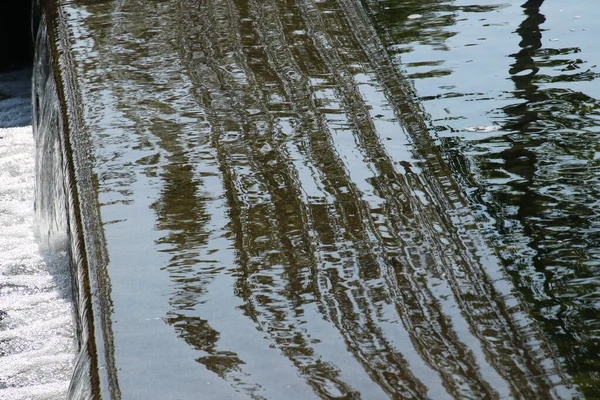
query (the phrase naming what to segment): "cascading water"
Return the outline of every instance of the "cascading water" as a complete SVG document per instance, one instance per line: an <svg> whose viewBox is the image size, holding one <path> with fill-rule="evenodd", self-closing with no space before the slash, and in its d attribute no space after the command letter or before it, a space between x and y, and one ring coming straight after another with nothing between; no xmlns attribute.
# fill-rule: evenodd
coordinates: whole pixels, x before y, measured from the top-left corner
<svg viewBox="0 0 600 400"><path fill-rule="evenodd" d="M94 319L103 317L98 307L107 308L104 296L105 288L98 283L100 271L95 264L103 257L102 238L96 206L92 192L92 182L89 168L90 162L85 132L81 125L80 111L81 107L72 61L64 48L66 35L60 22L59 9L53 0L34 0L32 13L35 50L33 74L33 131L36 144L36 217L39 222L40 241L52 248L56 234L65 231L65 246L70 268L71 284L78 350L67 394L67 399L84 399L107 398L100 395L101 390L109 384L112 369L104 360L103 323Z"/></svg>
<svg viewBox="0 0 600 400"><path fill-rule="evenodd" d="M76 176L68 133L73 126L66 110L68 100L64 94L65 75L58 70L57 52L58 42L47 22L55 17L46 12L54 10L52 2L34 1L32 13L35 53L32 77L31 67L0 75L0 207L0 398L8 400L31 399L94 399L92 387L95 380L95 344L90 340L89 295L85 256L82 252L79 217L76 211L78 200L73 182Z"/></svg>
<svg viewBox="0 0 600 400"><path fill-rule="evenodd" d="M65 244L65 229L60 224L46 238L41 247L34 233L34 155L35 149L31 125L31 74L28 68L0 75L0 314L0 398L6 400L31 399L56 399L65 397L73 370L75 354L75 331L72 314L70 273ZM49 193L41 192L38 197L51 198ZM64 215L56 214L56 221L64 220Z"/></svg>

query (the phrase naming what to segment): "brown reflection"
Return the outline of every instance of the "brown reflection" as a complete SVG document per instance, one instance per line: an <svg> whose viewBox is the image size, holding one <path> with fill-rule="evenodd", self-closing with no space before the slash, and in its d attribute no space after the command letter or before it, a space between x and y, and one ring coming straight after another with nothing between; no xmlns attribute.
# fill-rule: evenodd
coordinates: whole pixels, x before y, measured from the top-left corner
<svg viewBox="0 0 600 400"><path fill-rule="evenodd" d="M330 365L326 367L307 339L311 328L302 317L301 303L320 302L325 317L340 331L348 347L372 379L391 395L426 397L427 388L411 371L401 352L387 338L374 312L384 304L392 305L426 363L440 374L443 386L454 398L469 394L485 398L505 389L493 386L477 369L489 362L506 381L513 395L531 396L541 391L550 396L550 389L533 354L524 353L527 333L513 323L511 313L483 271L473 243L443 216L460 198L439 156L406 98L404 87L371 29L363 10L350 3L257 3L207 2L199 7L183 2L185 11L197 9L198 17L182 38L183 57L197 90L197 98L207 113L230 203L241 275L238 292L247 303L245 310L297 366L320 396L330 396L331 384L344 394L353 390ZM384 147L354 77L358 73L370 73L379 78L397 117L408 127L418 153L427 156L424 174L400 174ZM335 142L341 126L355 138L355 151L360 152L364 168L372 172L373 178L356 183ZM297 152L321 190L315 204L300 191L308 183L299 178L298 166L288 160L291 152ZM456 323L466 324L484 349L485 359L478 358L453 329ZM317 98L329 87L330 103L338 104L337 112L322 106ZM435 294L430 279L438 278L448 295ZM376 204L362 198L365 183L377 199ZM383 282L386 293L383 299L373 297ZM425 339L415 322L431 329ZM417 313L406 304L411 302L428 311ZM287 143L281 126L291 126ZM449 309L458 307L463 313L447 315ZM330 114L345 122L332 124ZM417 192L425 195L426 200L419 200ZM425 279L411 278L420 272Z"/></svg>
<svg viewBox="0 0 600 400"><path fill-rule="evenodd" d="M132 189L138 180L148 184L153 221L152 248L158 261L150 261L145 272L166 271L169 283L147 296L167 293L168 313L160 316L193 351L185 354L243 394L253 397L285 398L274 383L251 366L265 349L247 349L224 343L224 337L259 335L275 353L273 370L290 366L320 398L555 398L552 360L506 281L494 254L477 233L478 227L413 102L407 82L392 63L363 3L347 0L225 0L146 2L132 0L117 2L107 65L121 63L125 67L107 72L122 120L110 138L125 146L100 160L108 166L103 181L118 202L135 208ZM213 315L227 308L213 303L226 298L254 331L239 331L231 314ZM215 281L228 283L217 288L226 294L213 292ZM224 224L217 213L220 206L226 208ZM132 157L124 167L112 161ZM148 210L141 198L136 211ZM220 322L235 332L219 330Z"/></svg>
<svg viewBox="0 0 600 400"><path fill-rule="evenodd" d="M213 144L216 148L231 208L230 214L238 252L239 276L237 292L245 301L244 310L296 366L316 392L325 398L334 393L352 393L349 387L337 377L336 367L328 362L323 362L311 347L312 339L300 327L308 322L302 318L302 305L314 301L314 286L310 279L314 255L310 247L305 205L301 203L295 176L286 162L287 156L280 142L281 138L269 109L283 106L264 102L265 97L281 98L285 95L265 64L265 56L253 51L252 35L242 23L238 33L230 24L247 17L248 10L228 2L212 2L205 5L204 13L199 12L194 25L198 30L211 25L215 30L184 32L182 48L203 50L187 54L192 81L197 85L199 102L205 109L213 129ZM181 2L187 18L194 5ZM205 82L206 71L215 78L210 82ZM236 71L235 78L226 72ZM261 93L259 87L265 88L267 93ZM242 40L248 47L241 47Z"/></svg>
<svg viewBox="0 0 600 400"><path fill-rule="evenodd" d="M217 376L231 382L235 389L254 395L258 388L253 382L247 383L242 361L237 354L218 345L220 334L205 320L196 316L195 309L206 294L206 287L225 268L216 261L210 242L214 235L209 228L214 216L206 208L213 206L214 198L208 186L212 173L208 167L198 165L202 162L210 162L210 150L206 149L207 134L202 112L195 103L189 104L184 82L181 77L179 61L171 58L172 48L169 42L169 32L162 33L156 27L173 25L174 14L152 2L128 1L115 4L111 12L100 16L116 15L115 20L93 21L103 28L97 38L97 47L107 46L109 52L102 61L106 75L99 77L92 74L86 77L100 96L108 96L97 85L100 80L110 81L109 92L115 99L115 108L118 118L100 118L102 129L98 147L122 146L122 151L97 158L107 171L101 175L103 191L118 199L104 205L125 204L134 208L135 201L121 199L131 194L138 173L147 177L147 182L160 188L158 195L150 205L156 216L154 227L162 236L152 244L157 252L166 254L167 262L162 266L159 261L149 262L148 271L162 269L167 272L172 284L168 301L171 310L162 318L194 351L195 360ZM129 379L124 379L125 394L135 390L136 395L155 388L153 384L140 379L141 385ZM175 374L181 374L181 366L167 365L164 381L177 381ZM114 161L128 156L129 152L141 158L121 165ZM181 388L177 393L187 393L199 385L194 382L187 388ZM141 223L133 215L113 223L120 224L129 219ZM159 369L155 358L148 357L152 368ZM117 363L122 368L129 365L117 357ZM134 354L135 358L144 359L144 354ZM147 313L149 309L143 308L138 313ZM133 277L135 281L145 280L141 277Z"/></svg>
<svg viewBox="0 0 600 400"><path fill-rule="evenodd" d="M344 334L349 344L365 361L363 365L381 385L392 393L402 393L406 396L425 396L422 384L411 374L400 352L390 344L370 315L374 299L369 298L381 289L382 279L395 286L394 278L389 276L389 271L397 267L396 257L389 255L398 252L397 241L387 240L386 247L391 247L390 252L376 256L381 243L373 242L368 237L374 235L380 236L376 221L384 216L385 211L378 207L372 208L360 198L359 189L342 167L337 174L332 174L332 162L319 163L327 168L319 168L319 174L326 178L330 176L331 195L335 197L334 204L340 204L336 211L340 216L332 215L320 218L326 223L317 226L337 224L340 231L347 231L349 238L338 237L321 245L325 258L340 259L336 254L344 251L339 245L350 239L351 244L345 251L350 255L341 260L347 270L349 266L354 273L343 273L341 277L327 273L326 277L334 287L357 286L357 276L363 283L349 293L342 289L335 297L336 301L329 304L333 321L344 321L337 326ZM293 31L305 29L316 34L321 40L312 42L307 40L304 45L310 48L307 52L321 55L325 62L324 69L313 74L329 76L334 87L342 89L342 102L347 110L348 125L364 149L372 149L374 143L367 141L374 136L374 127L368 116L368 110L352 78L352 73L357 71L348 70L347 65L365 62L359 47L345 53L346 65L336 50L327 51L348 40L348 35L337 43L324 43L325 39L332 40L326 33L324 20L316 14L314 5L303 3L298 13L307 19L307 26L294 27ZM378 357L385 357L396 365L398 376L386 376L373 366L382 364ZM328 139L320 145L314 157L323 157L322 148L332 146L331 131ZM359 316L352 311L351 303L363 304ZM329 17L329 23L337 27L344 26L344 22ZM380 332L368 340L360 332ZM432 365L444 365L444 361L434 355ZM450 374L445 377L446 384L454 386L454 379ZM406 198L405 193L393 193L394 198ZM388 164L382 166L388 173L395 169ZM333 153L335 162L343 165L338 156ZM324 3L325 10L334 8ZM380 159L381 152L372 158ZM406 310L405 305L401 303L400 308ZM389 211L394 212L393 208L387 207ZM365 168L374 168L366 164ZM344 207L345 203L352 207ZM309 75L310 71L303 72Z"/></svg>
<svg viewBox="0 0 600 400"><path fill-rule="evenodd" d="M442 245L439 238L445 234L452 236L457 234L449 221L437 218L445 214L435 210L438 206L450 210L456 207L455 202L460 200L460 196L451 185L451 178L441 162L438 151L429 152L436 147L428 143L428 137L421 122L412 119L415 115L405 101L407 97L403 92L405 87L402 80L389 65L389 61L382 54L381 45L377 46L372 43L377 41L369 26L365 26L364 30L358 29L364 17L358 8L353 16L351 3L341 8L349 12L345 16L352 25L354 33L365 50L376 72L390 91L389 96L397 96L393 105L397 107L399 118L403 119L417 145L417 150L427 155L427 167L421 177L425 182L414 180L405 190L409 193L416 188L420 188L431 196L434 207L432 211L426 213L420 202L415 202L414 208L423 210L417 214L428 217L420 220L419 234L424 236L424 245L430 249L440 244L440 254L446 253L444 258L435 260L435 250L433 260L419 259L416 264L426 266L433 261L442 272L446 267L453 279L449 282L461 308L467 311L465 316L480 338L485 336L482 326L486 326L485 330L497 328L496 334L504 335L506 331L514 329L502 342L504 346L508 342L518 343L521 339L519 329L509 328L513 323L508 315L504 315L505 306L500 302L493 303L488 300L495 297L495 290L491 284L486 288L480 284L488 279L478 271L481 260L469 259L469 253L478 246L473 243L471 249L460 246L456 249L457 265L452 266L448 256L448 244ZM515 364L512 370L507 368L498 371L512 383L514 392L522 392L528 384L547 386L544 382L532 383L525 383L522 379L520 371L522 367ZM360 130L362 139L365 140L363 147L373 153L372 158L375 165L386 158L382 151L377 154L378 144L375 139L368 143L368 131L363 125ZM380 176L384 178L384 184L379 185L378 189L388 190L403 180L389 172L394 168L377 167L383 172ZM488 357L502 357L503 349L484 340L483 346L488 352ZM476 309L489 306L490 310L488 315L492 317L488 322ZM470 242L465 236L461 239L449 237L448 243ZM524 364L534 368L532 375L538 374L530 360L524 359ZM382 194L381 198L403 198L392 192L390 196ZM391 231L406 230L406 224L396 226ZM445 194L436 189L441 182ZM457 267L466 269L459 273L453 272ZM466 280L462 276L465 272L472 277ZM523 342L516 345L515 350L523 346ZM436 171L436 176L428 175L432 171ZM482 293L480 298L474 297L477 293ZM530 395L534 394L538 389L533 389ZM392 177L389 181L385 182L386 177ZM477 314L476 320L470 318ZM415 199L414 193L409 199ZM440 233L439 226L444 227ZM446 247L445 253L441 248ZM507 358L508 364L512 361Z"/></svg>

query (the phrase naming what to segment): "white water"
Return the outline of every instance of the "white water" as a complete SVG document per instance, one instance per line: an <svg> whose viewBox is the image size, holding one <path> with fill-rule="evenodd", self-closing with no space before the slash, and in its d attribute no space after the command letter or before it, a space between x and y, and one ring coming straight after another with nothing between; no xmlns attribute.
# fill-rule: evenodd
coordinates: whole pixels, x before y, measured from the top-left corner
<svg viewBox="0 0 600 400"><path fill-rule="evenodd" d="M66 252L50 252L40 248L34 234L34 144L31 127L13 127L30 124L30 84L27 71L0 75L0 400L22 400L65 399L74 364L76 344L70 293L70 281Z"/></svg>

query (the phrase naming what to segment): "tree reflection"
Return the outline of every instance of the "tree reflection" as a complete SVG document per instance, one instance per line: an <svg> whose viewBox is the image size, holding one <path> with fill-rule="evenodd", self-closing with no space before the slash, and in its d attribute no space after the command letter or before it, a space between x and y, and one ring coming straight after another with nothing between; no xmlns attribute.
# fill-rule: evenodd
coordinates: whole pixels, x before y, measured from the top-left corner
<svg viewBox="0 0 600 400"><path fill-rule="evenodd" d="M105 185L129 196L138 179L151 184L152 254L145 271L165 270L167 286L140 275L138 279L157 293L167 293L168 312L161 317L192 352L184 353L237 391L255 398L287 396L256 364L267 353L273 370L292 368L290 381L299 377L319 398L437 398L556 398L554 362L503 275L498 258L482 238L479 228L414 99L410 84L391 59L416 41L443 48L455 22L457 7L451 2L385 2L389 9L375 2L344 0L224 0L153 2L129 0L115 6L118 19L107 48L98 50L113 64L125 64L108 75L121 84L110 87L125 122L116 131L123 149L103 160ZM539 49L539 7L530 2L527 21L520 27L523 40L512 71L526 112L507 110L520 134L529 133L540 113L527 105L539 92L532 86L536 72L532 50ZM524 191L538 172L537 156L526 145L516 144L501 155L509 171L522 179L514 189ZM148 206L140 199L127 202L128 217L114 223L140 234ZM537 200L521 196L521 214ZM124 172L109 157L129 159ZM131 149L141 156L129 161Z"/></svg>
<svg viewBox="0 0 600 400"><path fill-rule="evenodd" d="M598 390L598 381L595 376L593 360L600 354L598 336L585 327L598 322L598 308L591 303L575 299L568 300L571 291L584 296L588 291L569 287L569 281L574 276L587 276L590 272L584 265L590 257L576 248L582 244L581 238L567 236L557 231L557 227L569 226L575 232L588 232L591 226L586 216L593 214L593 202L585 202L586 195L576 204L571 204L569 192L582 192L581 181L560 171L565 171L567 158L574 163L582 156L581 147L589 138L574 138L571 129L586 129L590 126L584 113L574 118L582 104L597 109L598 101L581 94L571 93L551 87L549 64L545 59L552 54L567 54L579 51L575 49L550 49L543 46L541 25L547 20L540 11L543 1L528 1L522 5L526 17L516 31L522 39L519 45L522 49L512 56L515 60L509 72L515 85L514 97L523 101L515 105L504 108L507 118L506 128L516 133L511 134L512 145L501 153L506 170L524 179L510 182L510 188L496 197L505 206L516 206L518 210L514 216L522 225L529 240L528 246L535 251L531 266L543 279L539 292L535 284L527 294L533 303L536 317L544 324L545 331L550 333L569 369L585 394L595 394ZM566 191L560 194L550 188L553 183L545 179L551 179ZM554 80L573 80L565 75ZM522 275L526 271L530 267L522 265ZM561 64L570 60L560 60Z"/></svg>

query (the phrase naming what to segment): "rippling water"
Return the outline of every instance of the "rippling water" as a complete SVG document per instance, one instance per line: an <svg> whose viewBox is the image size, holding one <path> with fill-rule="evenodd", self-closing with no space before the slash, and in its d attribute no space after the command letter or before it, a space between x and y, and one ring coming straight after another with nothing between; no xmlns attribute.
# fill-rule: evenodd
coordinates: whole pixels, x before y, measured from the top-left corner
<svg viewBox="0 0 600 400"><path fill-rule="evenodd" d="M562 360L590 399L600 394L600 382L597 375L600 350L598 299L598 216L600 212L598 200L598 151L600 80L600 53L597 43L596 22L600 14L593 1L562 4L540 1L473 7L465 2L391 2L374 3L372 10L385 32L388 50L398 56L397 61L414 80L416 91L448 160L475 204L492 220L488 233L499 241L498 250L516 285L527 300L530 310L558 349ZM417 36L415 26L428 34Z"/></svg>
<svg viewBox="0 0 600 400"><path fill-rule="evenodd" d="M250 0L59 1L58 33L76 69L64 72L66 88L81 97L82 125L72 137L90 141L94 192L80 192L87 204L97 204L103 224L97 271L103 314L95 331L102 344L102 389L115 398L194 398L200 390L206 398L525 398L567 398L596 393L594 317L594 234L596 161L593 93L576 92L576 82L595 82L594 50L578 50L593 27L584 4L548 11L574 23L542 43L542 1L473 7L460 1Z"/></svg>

